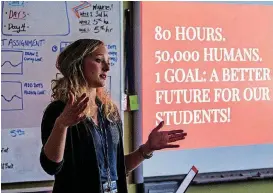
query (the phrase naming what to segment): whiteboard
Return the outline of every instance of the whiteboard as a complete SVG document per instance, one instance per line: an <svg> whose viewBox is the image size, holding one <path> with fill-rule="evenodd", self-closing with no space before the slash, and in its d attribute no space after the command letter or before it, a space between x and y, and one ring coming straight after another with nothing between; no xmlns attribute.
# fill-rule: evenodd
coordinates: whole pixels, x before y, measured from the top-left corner
<svg viewBox="0 0 273 193"><path fill-rule="evenodd" d="M1 27L2 31L1 48L1 74L2 78L1 83L1 116L2 120L1 127L1 140L2 150L1 173L2 183L51 180L54 178L44 172L40 166L39 157L41 146L41 138L40 125L44 109L50 103L51 87L51 80L56 77L57 72L55 66L57 55L68 45L73 41L82 38L86 38L99 39L105 42L109 52L111 67L106 87L111 96L121 110L122 75L123 51L123 42L122 35L123 31L122 2L96 2L92 1L64 2L55 2L11 1L9 2L2 2L2 14Z"/></svg>

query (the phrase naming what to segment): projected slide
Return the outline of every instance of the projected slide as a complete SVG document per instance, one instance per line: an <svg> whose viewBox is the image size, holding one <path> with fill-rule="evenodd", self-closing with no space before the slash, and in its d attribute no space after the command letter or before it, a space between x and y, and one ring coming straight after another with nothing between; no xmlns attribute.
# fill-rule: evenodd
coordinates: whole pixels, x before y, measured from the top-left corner
<svg viewBox="0 0 273 193"><path fill-rule="evenodd" d="M22 84L21 82L13 81L2 81L1 84L2 89L1 96L1 110L4 111L8 111L23 110L23 97L22 88Z"/></svg>
<svg viewBox="0 0 273 193"><path fill-rule="evenodd" d="M143 2L142 8L142 29L142 117L143 141L146 141L150 132L161 120L165 121L165 129L184 129L188 134L187 139L181 142L181 149L185 149L248 145L265 144L273 143L273 118L273 108L272 91L273 87L272 72L273 65L272 22L273 14L271 6L249 6L245 8L235 5L205 3L149 2Z"/></svg>

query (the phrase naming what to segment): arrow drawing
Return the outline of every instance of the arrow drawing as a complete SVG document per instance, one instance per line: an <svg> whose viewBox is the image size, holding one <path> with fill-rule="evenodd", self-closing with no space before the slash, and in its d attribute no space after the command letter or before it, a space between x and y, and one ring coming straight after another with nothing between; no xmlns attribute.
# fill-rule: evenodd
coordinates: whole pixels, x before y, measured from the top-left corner
<svg viewBox="0 0 273 193"><path fill-rule="evenodd" d="M83 3L79 5L72 8L72 10L79 19L80 17L80 15L78 11L86 8L91 6L91 4L86 1L80 1Z"/></svg>

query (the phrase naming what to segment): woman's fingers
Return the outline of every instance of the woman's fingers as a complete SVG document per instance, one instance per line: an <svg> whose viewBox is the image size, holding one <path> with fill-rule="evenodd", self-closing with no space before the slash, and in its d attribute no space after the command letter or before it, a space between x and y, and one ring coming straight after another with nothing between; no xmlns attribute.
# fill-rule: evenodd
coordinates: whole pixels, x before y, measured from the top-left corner
<svg viewBox="0 0 273 193"><path fill-rule="evenodd" d="M86 118L86 115L83 114L84 111L87 107L89 99L89 96L88 98L84 92L81 97L80 96L76 102L72 92L69 92L68 105L64 113L66 115L64 116L67 123L72 123L69 125L73 125L78 123Z"/></svg>
<svg viewBox="0 0 273 193"><path fill-rule="evenodd" d="M79 108L84 105L88 103L89 99L89 97L86 97L80 101L77 107Z"/></svg>
<svg viewBox="0 0 273 193"><path fill-rule="evenodd" d="M79 110L82 106L83 105L85 104L83 103L87 103L89 99L90 98L86 97L86 94L83 94L73 105L70 110L71 111L76 114L78 114Z"/></svg>
<svg viewBox="0 0 273 193"><path fill-rule="evenodd" d="M72 92L70 91L69 90L68 97L68 103L69 105L73 105L74 101L74 96Z"/></svg>
<svg viewBox="0 0 273 193"><path fill-rule="evenodd" d="M168 134L169 138L170 138L182 136L187 136L187 133L178 133L169 135Z"/></svg>
<svg viewBox="0 0 273 193"><path fill-rule="evenodd" d="M79 116L79 117L74 120L76 121L72 121L74 122L70 125L75 125L84 120L85 118L86 120L86 115L81 115L83 116Z"/></svg>
<svg viewBox="0 0 273 193"><path fill-rule="evenodd" d="M78 106L81 102L87 98L89 97L86 97L86 93L84 93L84 95L83 93L81 97L79 97L79 98L75 104L74 105L75 108L78 107Z"/></svg>
<svg viewBox="0 0 273 193"><path fill-rule="evenodd" d="M172 142L186 138L184 137L187 136L187 133L179 133L181 134L177 134L169 135L169 141Z"/></svg>
<svg viewBox="0 0 273 193"><path fill-rule="evenodd" d="M168 131L169 136L170 135L172 134L183 133L184 131L185 130L178 129L179 130L174 130Z"/></svg>
<svg viewBox="0 0 273 193"><path fill-rule="evenodd" d="M76 122L79 122L85 119L86 117L86 115L82 115L83 112L87 107L89 99L90 98L85 96L87 95L82 95L82 96L79 101L79 102L76 107L75 110ZM85 98L82 98L83 97Z"/></svg>
<svg viewBox="0 0 273 193"><path fill-rule="evenodd" d="M171 142L169 143L174 142L185 139L185 136L177 136L179 137L175 137L169 138L168 142Z"/></svg>
<svg viewBox="0 0 273 193"><path fill-rule="evenodd" d="M86 120L86 115L81 115L83 116L78 117L76 121L76 123L83 121L85 118Z"/></svg>
<svg viewBox="0 0 273 193"><path fill-rule="evenodd" d="M185 138L187 135L187 133L182 132L184 131L178 130L175 130L168 132L168 141L169 143L174 142L185 139Z"/></svg>
<svg viewBox="0 0 273 193"><path fill-rule="evenodd" d="M85 97L84 99L80 101L80 102L75 109L75 113L77 113L78 114L83 112L83 111L86 107L88 103L89 99L89 97Z"/></svg>
<svg viewBox="0 0 273 193"><path fill-rule="evenodd" d="M168 144L164 146L163 149L166 148L177 148L181 146L177 144Z"/></svg>
<svg viewBox="0 0 273 193"><path fill-rule="evenodd" d="M153 130L152 132L156 132L160 130L163 126L164 125L164 121L161 121Z"/></svg>
<svg viewBox="0 0 273 193"><path fill-rule="evenodd" d="M77 107L76 115L78 115L82 113L83 113L83 112L86 108L88 104L87 102L84 102Z"/></svg>

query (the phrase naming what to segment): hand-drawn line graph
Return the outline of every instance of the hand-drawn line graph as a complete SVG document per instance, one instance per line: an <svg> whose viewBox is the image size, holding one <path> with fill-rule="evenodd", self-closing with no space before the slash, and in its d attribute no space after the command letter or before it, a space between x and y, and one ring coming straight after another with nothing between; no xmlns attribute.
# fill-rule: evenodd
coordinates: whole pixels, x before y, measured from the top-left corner
<svg viewBox="0 0 273 193"><path fill-rule="evenodd" d="M2 50L1 53L1 62L2 60L1 67L1 74L15 74L22 75L23 73L23 51L6 50Z"/></svg>
<svg viewBox="0 0 273 193"><path fill-rule="evenodd" d="M105 87L107 92L109 95L110 97L111 95L111 76L107 76L107 77L106 81L107 79Z"/></svg>
<svg viewBox="0 0 273 193"><path fill-rule="evenodd" d="M22 83L18 81L1 81L2 92L1 95L1 111L10 111L23 110L23 96Z"/></svg>

